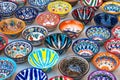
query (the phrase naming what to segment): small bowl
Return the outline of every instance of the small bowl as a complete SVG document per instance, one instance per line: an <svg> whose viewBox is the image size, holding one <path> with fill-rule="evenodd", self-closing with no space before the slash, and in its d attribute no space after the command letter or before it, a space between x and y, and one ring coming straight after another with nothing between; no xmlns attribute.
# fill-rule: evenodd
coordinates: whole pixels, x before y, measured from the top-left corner
<svg viewBox="0 0 120 80"><path fill-rule="evenodd" d="M59 53L60 56L61 54L66 52L71 45L72 43L72 39L67 36L66 34L60 33L55 33L53 34L52 34L48 36L45 38L45 43L44 41L45 46L51 49L57 51L55 52Z"/></svg>
<svg viewBox="0 0 120 80"><path fill-rule="evenodd" d="M58 68L61 73L66 76L73 78L75 80L79 80L80 79L88 73L89 69L89 63L83 58L79 56L70 56L68 57L69 56L66 57L60 61L59 65L58 63Z"/></svg>
<svg viewBox="0 0 120 80"><path fill-rule="evenodd" d="M120 25L113 27L111 31L113 36L116 38L120 38Z"/></svg>
<svg viewBox="0 0 120 80"><path fill-rule="evenodd" d="M71 38L73 39L78 38L80 34L83 30L84 29L84 25L80 22L76 20L64 20L64 21L60 23L59 27L60 31L66 34Z"/></svg>
<svg viewBox="0 0 120 80"><path fill-rule="evenodd" d="M48 80L48 78L47 74L40 69L36 68L29 68L25 69L21 71L16 75L15 80ZM25 76L24 77L24 75L25 75Z"/></svg>
<svg viewBox="0 0 120 80"><path fill-rule="evenodd" d="M95 21L96 25L99 25L107 27L108 29L112 29L118 22L118 19L116 15L109 14L105 13L101 13L97 14L94 18L94 23Z"/></svg>
<svg viewBox="0 0 120 80"><path fill-rule="evenodd" d="M29 64L34 67L39 68L46 72L50 72L54 66L55 66L59 59L59 57L58 52L57 54L54 50L47 48L42 48L34 50L29 56L28 59Z"/></svg>
<svg viewBox="0 0 120 80"><path fill-rule="evenodd" d="M72 46L72 49L74 53L84 58L89 61L91 61L92 57L99 52L100 48L97 43L92 40L85 38L81 39L79 39L74 42Z"/></svg>
<svg viewBox="0 0 120 80"><path fill-rule="evenodd" d="M6 46L4 50L5 55L10 58L12 59L17 63L22 63L27 61L27 58L28 56L31 52L33 48L31 44L29 42L22 40L16 40L11 42L7 45Z"/></svg>
<svg viewBox="0 0 120 80"><path fill-rule="evenodd" d="M14 75L13 74L15 73L16 68L16 64L12 59L4 57L0 57L0 79L2 80L6 80L6 79L10 80L10 77Z"/></svg>
<svg viewBox="0 0 120 80"><path fill-rule="evenodd" d="M4 34L0 34L0 51L3 50L8 43L8 39Z"/></svg>
<svg viewBox="0 0 120 80"><path fill-rule="evenodd" d="M26 4L27 0L8 0L14 2L20 7L24 6Z"/></svg>
<svg viewBox="0 0 120 80"><path fill-rule="evenodd" d="M72 78L65 76L55 76L49 79L50 80L74 80Z"/></svg>
<svg viewBox="0 0 120 80"><path fill-rule="evenodd" d="M72 14L73 18L84 23L85 25L89 23L92 19L93 18L95 13L93 9L90 7L85 7L87 6L83 7L77 8L72 11Z"/></svg>
<svg viewBox="0 0 120 80"><path fill-rule="evenodd" d="M120 3L118 2L112 1L108 1L104 3L103 3L101 7L102 11L106 13L113 14L120 14Z"/></svg>
<svg viewBox="0 0 120 80"><path fill-rule="evenodd" d="M40 25L45 27L45 29L46 27L48 31L52 31L56 29L58 24L59 24L60 20L60 16L56 14L49 12L45 12L37 16L36 21L36 23Z"/></svg>
<svg viewBox="0 0 120 80"><path fill-rule="evenodd" d="M37 16L38 14L38 10L33 7L29 6L25 6L20 8L15 12L15 16L20 19L26 22L26 24L32 24Z"/></svg>
<svg viewBox="0 0 120 80"><path fill-rule="evenodd" d="M45 38L48 34L48 33L47 29L41 26L37 25L31 25L29 26L23 30L22 35L22 36L24 39L29 41L33 46L37 46L42 44L43 43Z"/></svg>
<svg viewBox="0 0 120 80"><path fill-rule="evenodd" d="M42 12L46 10L47 6L50 2L50 0L28 0L28 2L31 6L35 7L38 11Z"/></svg>
<svg viewBox="0 0 120 80"><path fill-rule="evenodd" d="M4 34L8 35L9 38L17 38L22 31L26 26L25 22L19 19L15 18L8 18L10 19L5 19L0 22L0 32Z"/></svg>
<svg viewBox="0 0 120 80"><path fill-rule="evenodd" d="M12 16L15 11L16 11L18 7L17 4L13 3L15 2L5 1L1 1L0 4L0 15L2 15L2 17L8 17Z"/></svg>
<svg viewBox="0 0 120 80"><path fill-rule="evenodd" d="M107 40L104 45L105 49L109 52L113 54L114 54L120 58L120 39L116 38L112 38L112 39Z"/></svg>
<svg viewBox="0 0 120 80"><path fill-rule="evenodd" d="M66 15L72 10L72 6L67 2L63 1L55 1L48 4L48 10L53 13L58 14L59 14L61 18L65 18Z"/></svg>
<svg viewBox="0 0 120 80"><path fill-rule="evenodd" d="M94 71L91 73L90 74L87 80L117 80L114 74L111 73L106 71L98 70L99 71Z"/></svg>
<svg viewBox="0 0 120 80"><path fill-rule="evenodd" d="M111 71L113 71L117 69L119 65L119 58L113 54L106 52L101 52L97 54L93 57L93 58L92 62L95 67L100 70Z"/></svg>
<svg viewBox="0 0 120 80"><path fill-rule="evenodd" d="M105 27L103 26L93 26L89 27L86 31L86 36L91 39L96 41L100 46L103 46L105 41L111 37L111 31Z"/></svg>

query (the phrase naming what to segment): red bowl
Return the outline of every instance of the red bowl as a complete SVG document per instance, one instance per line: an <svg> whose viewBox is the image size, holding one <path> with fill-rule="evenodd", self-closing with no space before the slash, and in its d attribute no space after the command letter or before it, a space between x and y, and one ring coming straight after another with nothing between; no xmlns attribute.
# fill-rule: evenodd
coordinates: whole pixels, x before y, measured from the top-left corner
<svg viewBox="0 0 120 80"><path fill-rule="evenodd" d="M49 79L50 80L74 80L72 78L65 76L56 76Z"/></svg>
<svg viewBox="0 0 120 80"><path fill-rule="evenodd" d="M113 27L111 31L113 36L116 38L120 38L120 25Z"/></svg>

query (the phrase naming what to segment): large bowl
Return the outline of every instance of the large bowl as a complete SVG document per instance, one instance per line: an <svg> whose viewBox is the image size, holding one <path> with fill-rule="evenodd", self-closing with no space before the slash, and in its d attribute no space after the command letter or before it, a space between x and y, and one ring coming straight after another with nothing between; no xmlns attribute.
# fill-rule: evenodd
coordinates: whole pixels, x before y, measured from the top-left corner
<svg viewBox="0 0 120 80"><path fill-rule="evenodd" d="M9 79L12 75L13 77L14 72L15 74L16 67L16 63L11 59L4 57L0 57L0 80L7 80L5 79L11 80Z"/></svg>
<svg viewBox="0 0 120 80"><path fill-rule="evenodd" d="M64 21L60 23L59 27L60 31L66 34L71 38L73 39L78 38L80 34L83 30L84 29L84 25L80 22L76 20L64 20Z"/></svg>
<svg viewBox="0 0 120 80"><path fill-rule="evenodd" d="M28 0L7 0L10 1L14 2L20 7L21 7L25 5L27 1Z"/></svg>
<svg viewBox="0 0 120 80"><path fill-rule="evenodd" d="M40 69L36 68L29 68L25 69L21 71L16 75L15 80L48 80L48 78L47 74Z"/></svg>
<svg viewBox="0 0 120 80"><path fill-rule="evenodd" d="M80 79L88 73L89 69L89 64L84 58L77 56L68 56L66 57L59 62L58 68L60 72L64 75L72 78L76 80L79 80Z"/></svg>
<svg viewBox="0 0 120 80"><path fill-rule="evenodd" d="M72 14L73 18L82 22L86 25L87 24L91 21L94 16L95 12L91 7L87 7L85 6L83 7L77 8L72 11Z"/></svg>
<svg viewBox="0 0 120 80"><path fill-rule="evenodd" d="M100 48L97 43L92 40L85 38L81 39L79 39L74 42L72 46L72 49L74 53L84 58L89 61L91 60L93 56L99 52Z"/></svg>
<svg viewBox="0 0 120 80"><path fill-rule="evenodd" d="M103 26L93 26L89 27L86 31L86 36L91 39L96 41L96 42L102 46L106 40L110 38L111 36L111 31Z"/></svg>
<svg viewBox="0 0 120 80"><path fill-rule="evenodd" d="M55 66L59 59L59 57L58 53L55 52L55 51L48 48L42 48L34 50L29 56L28 59L29 64L34 67L39 68L46 72L50 72L54 66Z"/></svg>
<svg viewBox="0 0 120 80"><path fill-rule="evenodd" d="M45 38L48 34L48 33L47 29L41 26L37 25L31 25L29 26L23 30L22 35L22 36L24 39L29 41L33 46L37 46L42 44L43 43Z"/></svg>
<svg viewBox="0 0 120 80"><path fill-rule="evenodd" d="M48 36L45 38L45 43L44 41L45 46L47 46L49 48L54 50L58 53L59 53L60 56L61 54L66 52L71 45L72 43L72 39L70 38L66 35L62 33L55 33L53 34L52 34Z"/></svg>
<svg viewBox="0 0 120 80"><path fill-rule="evenodd" d="M98 70L99 71L94 71L91 73L89 74L91 75L89 75L87 80L117 80L114 74L111 73L106 71Z"/></svg>
<svg viewBox="0 0 120 80"><path fill-rule="evenodd" d="M16 11L18 7L17 4L13 3L15 2L5 1L1 1L0 4L0 15L2 15L4 17L8 17L12 16L15 11Z"/></svg>
<svg viewBox="0 0 120 80"><path fill-rule="evenodd" d="M27 61L27 58L28 56L31 52L33 48L31 44L29 42L22 40L16 40L11 42L7 45L6 46L4 50L5 55L10 58L12 59L17 63L22 63Z"/></svg>
<svg viewBox="0 0 120 80"><path fill-rule="evenodd" d="M50 80L74 80L72 78L65 76L55 76L49 79Z"/></svg>
<svg viewBox="0 0 120 80"><path fill-rule="evenodd" d="M100 13L96 15L95 14L94 20L96 24L97 25L104 26L110 29L111 29L118 23L118 19L116 15L109 14L105 13Z"/></svg>
<svg viewBox="0 0 120 80"><path fill-rule="evenodd" d="M95 67L100 70L113 71L117 69L119 65L119 58L113 54L106 52L101 52L97 54L96 54L93 59L92 62Z"/></svg>
<svg viewBox="0 0 120 80"><path fill-rule="evenodd" d="M53 13L58 14L59 14L61 18L65 18L66 15L72 10L72 6L67 2L63 1L55 1L48 4L48 10Z"/></svg>
<svg viewBox="0 0 120 80"><path fill-rule="evenodd" d="M36 21L36 23L40 25L45 27L45 29L46 27L48 31L52 31L56 29L58 24L59 24L60 20L60 16L56 14L49 12L45 12L37 16Z"/></svg>
<svg viewBox="0 0 120 80"><path fill-rule="evenodd" d="M120 25L113 27L111 31L113 36L116 38L120 38Z"/></svg>

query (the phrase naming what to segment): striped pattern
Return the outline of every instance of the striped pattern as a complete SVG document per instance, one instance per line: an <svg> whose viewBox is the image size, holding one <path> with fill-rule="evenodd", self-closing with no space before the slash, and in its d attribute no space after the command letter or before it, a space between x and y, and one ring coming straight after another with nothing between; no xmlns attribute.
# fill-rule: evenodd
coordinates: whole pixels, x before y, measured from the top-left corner
<svg viewBox="0 0 120 80"><path fill-rule="evenodd" d="M102 2L102 0L81 0L84 5L89 6L99 6Z"/></svg>

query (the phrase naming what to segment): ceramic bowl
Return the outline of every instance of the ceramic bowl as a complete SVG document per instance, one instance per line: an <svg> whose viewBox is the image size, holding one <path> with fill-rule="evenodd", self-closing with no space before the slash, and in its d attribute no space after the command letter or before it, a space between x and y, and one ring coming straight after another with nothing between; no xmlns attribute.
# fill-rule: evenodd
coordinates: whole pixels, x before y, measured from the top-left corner
<svg viewBox="0 0 120 80"><path fill-rule="evenodd" d="M118 2L112 1L108 1L104 3L103 3L101 7L102 11L106 13L113 14L120 14L120 3Z"/></svg>
<svg viewBox="0 0 120 80"><path fill-rule="evenodd" d="M10 80L9 77L10 79L11 75L12 77L15 72L16 68L16 64L12 59L5 57L0 57L0 79L2 80L6 80L6 79Z"/></svg>
<svg viewBox="0 0 120 80"><path fill-rule="evenodd" d="M3 50L8 43L8 39L4 34L0 34L0 51Z"/></svg>
<svg viewBox="0 0 120 80"><path fill-rule="evenodd" d="M87 6L83 7L77 8L72 11L72 14L73 18L82 22L86 25L87 24L91 21L94 16L95 12L94 11L91 7L85 7Z"/></svg>
<svg viewBox="0 0 120 80"><path fill-rule="evenodd" d="M120 39L114 38L107 40L104 45L105 49L109 52L113 54L114 54L120 58Z"/></svg>
<svg viewBox="0 0 120 80"><path fill-rule="evenodd" d="M25 69L21 71L16 75L15 80L31 80L29 79L34 80L48 80L48 78L47 74L40 69L36 68L28 68L26 69Z"/></svg>
<svg viewBox="0 0 120 80"><path fill-rule="evenodd" d="M39 68L46 72L50 72L54 66L55 66L59 59L59 57L58 52L57 54L54 50L47 48L42 48L34 50L29 56L28 59L29 64L34 67Z"/></svg>
<svg viewBox="0 0 120 80"><path fill-rule="evenodd" d="M103 26L93 26L89 27L86 31L86 36L91 39L96 41L96 42L102 46L106 40L110 38L111 36L111 31Z"/></svg>
<svg viewBox="0 0 120 80"><path fill-rule="evenodd" d="M50 35L45 38L45 43L44 41L45 46L56 51L58 53L59 53L60 56L61 54L66 52L71 45L72 43L72 39L67 36L66 34L60 33L55 33Z"/></svg>
<svg viewBox="0 0 120 80"><path fill-rule="evenodd" d="M118 23L118 19L116 15L109 14L105 13L100 13L96 15L95 14L94 21L96 24L97 25L105 26L106 27L110 29L111 29Z"/></svg>
<svg viewBox="0 0 120 80"><path fill-rule="evenodd" d="M60 31L66 34L71 38L73 39L78 38L80 34L83 30L84 29L84 25L80 22L76 20L65 20L61 22L59 26Z"/></svg>
<svg viewBox="0 0 120 80"><path fill-rule="evenodd" d="M33 7L29 6L25 6L20 8L15 12L15 16L20 19L26 22L26 24L32 24L37 16L38 14L38 10Z"/></svg>
<svg viewBox="0 0 120 80"><path fill-rule="evenodd" d="M40 25L45 27L48 31L52 31L56 29L58 24L59 24L60 20L60 16L56 14L49 12L45 12L37 16L36 21L36 23Z"/></svg>
<svg viewBox="0 0 120 80"><path fill-rule="evenodd" d="M87 80L100 80L98 79L103 80L117 80L114 74L111 73L106 71L98 70L99 71L94 71L91 73L90 74Z"/></svg>
<svg viewBox="0 0 120 80"><path fill-rule="evenodd" d="M120 38L120 25L113 27L111 31L113 36L116 38Z"/></svg>
<svg viewBox="0 0 120 80"><path fill-rule="evenodd" d="M27 1L28 0L7 0L10 1L14 2L20 7L21 7L25 5Z"/></svg>
<svg viewBox="0 0 120 80"><path fill-rule="evenodd" d="M93 57L93 58L92 62L95 67L100 70L111 71L113 71L117 69L119 65L119 58L113 54L112 54L108 52L101 52L97 54Z"/></svg>
<svg viewBox="0 0 120 80"><path fill-rule="evenodd" d="M31 52L33 48L31 44L28 42L24 40L16 40L11 42L7 45L6 46L4 50L5 55L10 58L14 60L15 60L16 63L22 63L27 61L27 58L28 56Z"/></svg>
<svg viewBox="0 0 120 80"><path fill-rule="evenodd" d="M29 41L33 46L37 46L42 44L43 43L45 38L48 34L48 33L47 29L41 26L37 25L31 25L29 26L23 30L22 35L22 36L24 39Z"/></svg>
<svg viewBox="0 0 120 80"><path fill-rule="evenodd" d="M97 43L92 40L85 38L81 38L83 39L79 39L74 42L72 46L72 49L74 53L84 58L89 61L91 60L93 56L99 52L100 48Z"/></svg>
<svg viewBox="0 0 120 80"><path fill-rule="evenodd" d="M8 18L10 19L5 19L0 22L0 32L9 36L9 38L15 38L19 36L19 35L26 26L25 22L19 19L15 18Z"/></svg>
<svg viewBox="0 0 120 80"><path fill-rule="evenodd" d="M89 69L89 63L83 58L79 56L70 56L68 57L69 56L66 57L59 62L58 67L59 71L64 75L72 78L75 80L79 80L80 79L88 73Z"/></svg>
<svg viewBox="0 0 120 80"><path fill-rule="evenodd" d="M17 4L13 3L15 2L5 1L1 1L0 4L0 15L2 15L4 17L8 17L12 16L15 11L16 11L18 7Z"/></svg>
<svg viewBox="0 0 120 80"><path fill-rule="evenodd" d="M74 80L72 78L65 76L55 76L49 79L50 80Z"/></svg>
<svg viewBox="0 0 120 80"><path fill-rule="evenodd" d="M53 13L58 14L59 14L61 18L65 18L66 15L72 10L72 6L67 2L63 1L55 1L48 4L48 10Z"/></svg>

